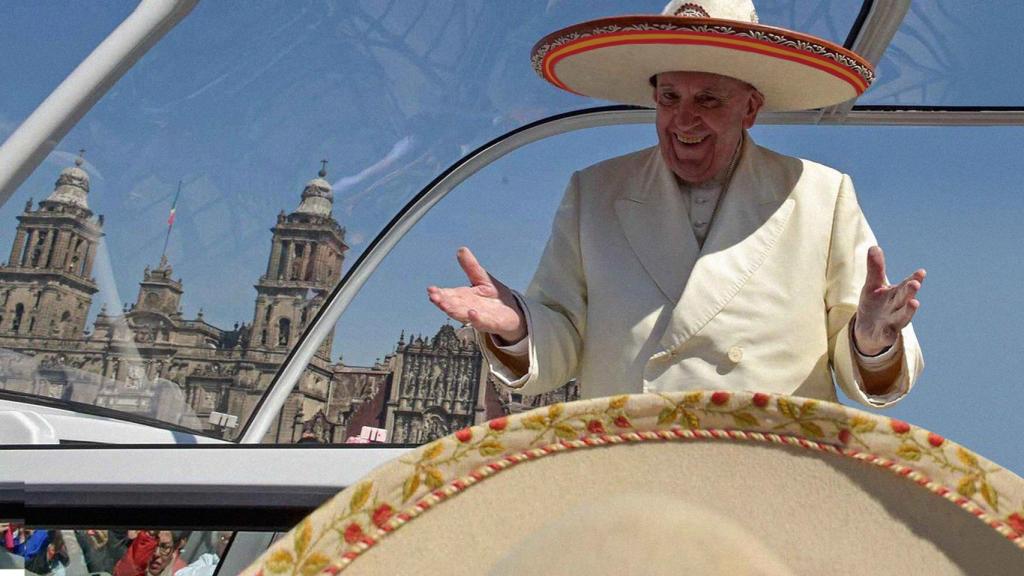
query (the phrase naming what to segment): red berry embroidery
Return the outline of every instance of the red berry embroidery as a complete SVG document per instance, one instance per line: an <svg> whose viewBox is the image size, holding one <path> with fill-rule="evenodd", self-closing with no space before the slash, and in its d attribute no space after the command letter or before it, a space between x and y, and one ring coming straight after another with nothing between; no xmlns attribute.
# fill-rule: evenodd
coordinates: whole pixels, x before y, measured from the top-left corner
<svg viewBox="0 0 1024 576"><path fill-rule="evenodd" d="M372 521L378 528L382 528L385 523L390 519L393 514L393 510L391 506L387 504L382 504L373 512Z"/></svg>
<svg viewBox="0 0 1024 576"><path fill-rule="evenodd" d="M587 424L587 429L589 433L596 434L601 434L606 433L602 422L598 420L590 420Z"/></svg>
<svg viewBox="0 0 1024 576"><path fill-rule="evenodd" d="M839 441L844 445L846 445L850 442L852 435L849 429L843 429L840 430L838 437Z"/></svg>
<svg viewBox="0 0 1024 576"><path fill-rule="evenodd" d="M455 434L456 437L460 442L465 443L469 442L472 438L472 430L469 428L465 428L457 431Z"/></svg>
<svg viewBox="0 0 1024 576"><path fill-rule="evenodd" d="M344 531L344 538L347 544L352 544L359 542L363 536L362 528L357 523L350 523Z"/></svg>
<svg viewBox="0 0 1024 576"><path fill-rule="evenodd" d="M630 421L627 417L623 415L624 416L619 416L614 419L614 423L616 427L623 428L629 428L633 426Z"/></svg>
<svg viewBox="0 0 1024 576"><path fill-rule="evenodd" d="M891 428L894 433L899 434L904 434L910 431L910 425L904 421L896 419L892 419L890 423Z"/></svg>
<svg viewBox="0 0 1024 576"><path fill-rule="evenodd" d="M753 404L758 407L763 408L768 405L770 398L768 394L762 393L755 393L753 397Z"/></svg>
<svg viewBox="0 0 1024 576"><path fill-rule="evenodd" d="M929 433L928 438L928 442L934 447L939 447L943 444L945 439L941 436L935 433Z"/></svg>
<svg viewBox="0 0 1024 576"><path fill-rule="evenodd" d="M489 426L492 430L501 431L505 429L508 423L507 417L501 417L490 421Z"/></svg>
<svg viewBox="0 0 1024 576"><path fill-rule="evenodd" d="M716 405L721 406L727 403L731 395L727 392L722 391L718 391L713 393L711 397L711 402Z"/></svg>
<svg viewBox="0 0 1024 576"><path fill-rule="evenodd" d="M1007 519L1008 524L1019 534L1024 535L1024 517L1020 513L1016 513L1011 514Z"/></svg>

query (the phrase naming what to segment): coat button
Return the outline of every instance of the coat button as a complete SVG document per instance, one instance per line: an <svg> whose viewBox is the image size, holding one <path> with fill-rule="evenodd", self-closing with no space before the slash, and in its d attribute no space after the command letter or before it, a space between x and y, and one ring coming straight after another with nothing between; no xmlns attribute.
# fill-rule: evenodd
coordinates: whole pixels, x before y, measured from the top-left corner
<svg viewBox="0 0 1024 576"><path fill-rule="evenodd" d="M742 360L743 356L743 351L742 347L738 346L733 346L727 351L727 356L730 361L734 363L738 363Z"/></svg>

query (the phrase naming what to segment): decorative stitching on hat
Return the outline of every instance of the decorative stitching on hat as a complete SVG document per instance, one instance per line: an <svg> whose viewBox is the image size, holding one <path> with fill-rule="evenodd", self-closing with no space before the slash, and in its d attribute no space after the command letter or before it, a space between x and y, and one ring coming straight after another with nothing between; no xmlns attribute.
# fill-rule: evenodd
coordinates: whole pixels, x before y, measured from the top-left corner
<svg viewBox="0 0 1024 576"><path fill-rule="evenodd" d="M1024 550L1024 508L1019 508L1024 491L1022 479L942 437L904 422L821 401L761 393L726 391L694 391L605 398L554 405L467 428L408 453L377 470L361 482L345 490L308 517L272 547L245 573L337 573L390 533L472 485L520 463L553 454L592 447L651 441L688 440L729 440L764 442L799 447L849 457L892 471L967 511Z"/></svg>
<svg viewBox="0 0 1024 576"><path fill-rule="evenodd" d="M854 87L861 94L874 80L875 76L871 67L860 61L836 50L795 36L791 37L780 32L753 28L747 29L734 26L693 23L646 22L626 25L618 25L614 24L587 29L575 29L553 39L535 48L531 60L535 72L543 78L553 81L558 86L568 90L565 86L552 80L551 76L545 74L547 56L553 51L581 40L591 38L626 32L692 32L758 41L804 53L829 60L856 74L860 80Z"/></svg>
<svg viewBox="0 0 1024 576"><path fill-rule="evenodd" d="M710 14L700 5L693 3L684 3L677 8L674 13L675 16L685 17L706 18L710 18Z"/></svg>

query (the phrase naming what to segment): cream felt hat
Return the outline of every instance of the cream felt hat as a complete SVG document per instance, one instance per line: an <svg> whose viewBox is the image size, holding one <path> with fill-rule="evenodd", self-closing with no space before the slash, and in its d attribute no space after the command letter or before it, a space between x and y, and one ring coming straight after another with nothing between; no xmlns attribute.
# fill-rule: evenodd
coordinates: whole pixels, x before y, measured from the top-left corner
<svg viewBox="0 0 1024 576"><path fill-rule="evenodd" d="M1024 479L945 438L898 420L824 401L753 392L694 391L601 398L553 405L474 426L397 456L327 502L274 544L243 573L247 576L285 574L616 574L1024 574Z"/></svg>
<svg viewBox="0 0 1024 576"><path fill-rule="evenodd" d="M661 72L695 71L719 74L745 81L765 95L765 111L787 111L820 108L844 102L862 94L874 80L873 66L856 53L823 39L777 27L759 25L752 0L671 0L661 15L639 15L612 17L589 21L560 30L546 36L535 45L532 52L532 64L539 75L559 88L585 96L642 106L652 106L651 77Z"/></svg>

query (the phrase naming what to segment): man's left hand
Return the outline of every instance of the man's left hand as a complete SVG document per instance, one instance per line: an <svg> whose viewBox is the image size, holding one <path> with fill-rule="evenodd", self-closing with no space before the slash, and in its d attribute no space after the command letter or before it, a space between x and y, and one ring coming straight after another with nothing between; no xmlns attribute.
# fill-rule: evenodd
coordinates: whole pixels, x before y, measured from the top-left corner
<svg viewBox="0 0 1024 576"><path fill-rule="evenodd" d="M902 328L909 324L921 303L915 298L926 276L926 271L922 268L917 270L897 285L888 285L885 279L885 264L883 251L879 246L875 246L869 249L867 257L867 275L861 295L854 326L854 342L858 350L866 356L876 356L897 342Z"/></svg>

